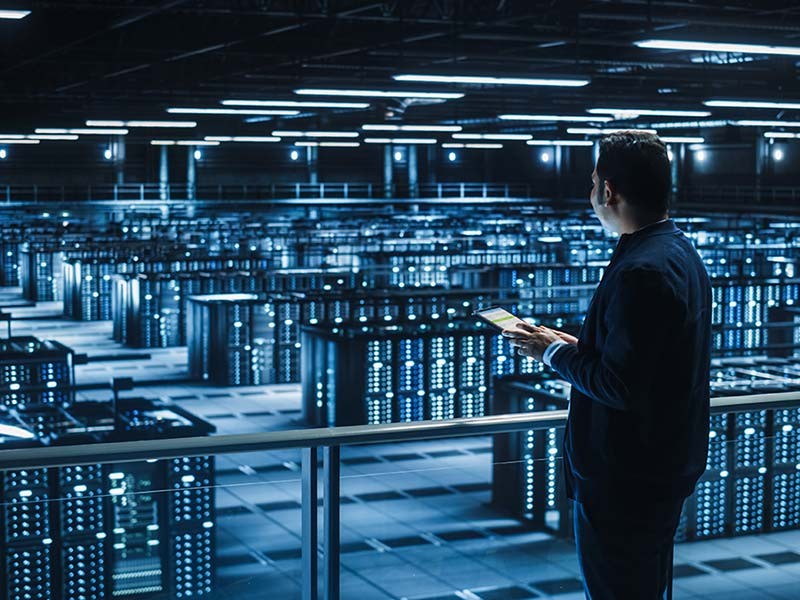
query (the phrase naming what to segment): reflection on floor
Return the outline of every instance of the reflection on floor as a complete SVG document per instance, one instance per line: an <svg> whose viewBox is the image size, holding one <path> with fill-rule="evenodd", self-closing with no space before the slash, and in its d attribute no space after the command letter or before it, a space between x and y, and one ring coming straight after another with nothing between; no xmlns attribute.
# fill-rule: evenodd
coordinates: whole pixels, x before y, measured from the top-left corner
<svg viewBox="0 0 800 600"><path fill-rule="evenodd" d="M569 542L528 530L490 507L491 442L490 438L464 438L456 440L343 448L342 457L342 595L343 599L426 599L497 600L534 598L583 599L574 549ZM218 547L218 591L213 597L242 600L300 598L300 517L299 450L224 456L217 459ZM13 334L56 339L92 356L120 353L146 355L115 361L92 362L77 368L78 384L104 384L112 377L129 376L139 383L134 394L169 399L214 422L221 434L302 428L299 422L300 390L298 385L239 388L216 388L187 381L185 349L127 350L110 341L111 323L77 323L55 319L60 307L53 303L31 309L13 309L14 317L47 317L14 322ZM675 598L684 598L789 599L800 598L800 531L679 545L676 550ZM87 397L104 397L109 392L94 388L80 393Z"/></svg>

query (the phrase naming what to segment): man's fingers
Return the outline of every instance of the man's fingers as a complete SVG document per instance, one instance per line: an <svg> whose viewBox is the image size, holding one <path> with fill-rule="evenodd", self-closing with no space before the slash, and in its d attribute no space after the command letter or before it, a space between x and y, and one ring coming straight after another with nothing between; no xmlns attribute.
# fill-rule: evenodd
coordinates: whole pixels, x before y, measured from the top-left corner
<svg viewBox="0 0 800 600"><path fill-rule="evenodd" d="M517 322L516 325L517 328L530 333L533 333L537 331L537 327L529 324L525 322Z"/></svg>

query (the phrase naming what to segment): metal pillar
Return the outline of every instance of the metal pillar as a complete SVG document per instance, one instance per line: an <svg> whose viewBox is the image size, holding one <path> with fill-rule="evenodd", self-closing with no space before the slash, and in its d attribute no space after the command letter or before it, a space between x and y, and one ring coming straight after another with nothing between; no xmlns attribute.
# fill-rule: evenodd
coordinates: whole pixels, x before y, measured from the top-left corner
<svg viewBox="0 0 800 600"><path fill-rule="evenodd" d="M418 177L417 145L411 144L408 149L408 167L409 189L409 193L410 197L415 198L419 196Z"/></svg>
<svg viewBox="0 0 800 600"><path fill-rule="evenodd" d="M306 157L308 172L308 182L315 185L318 183L318 147L309 147L306 148Z"/></svg>
<svg viewBox="0 0 800 600"><path fill-rule="evenodd" d="M383 171L384 189L384 197L389 198L392 196L393 179L393 149L390 143L384 146L384 167Z"/></svg>
<svg viewBox="0 0 800 600"><path fill-rule="evenodd" d="M331 446L323 448L324 506L324 600L340 600L340 446Z"/></svg>
<svg viewBox="0 0 800 600"><path fill-rule="evenodd" d="M302 600L318 600L318 589L318 511L317 507L318 491L318 448L303 448L301 460L301 529L302 535L301 542L302 546L301 553Z"/></svg>
<svg viewBox="0 0 800 600"><path fill-rule="evenodd" d="M196 180L196 169L194 151L195 153L195 146L187 146L187 200L195 200Z"/></svg>
<svg viewBox="0 0 800 600"><path fill-rule="evenodd" d="M116 183L119 185L124 184L124 170L126 155L126 148L125 137L120 135L116 137L112 146L112 157L114 161L115 177Z"/></svg>
<svg viewBox="0 0 800 600"><path fill-rule="evenodd" d="M169 183L168 160L168 150L167 146L161 146L160 149L159 172L159 196L160 200L169 200Z"/></svg>

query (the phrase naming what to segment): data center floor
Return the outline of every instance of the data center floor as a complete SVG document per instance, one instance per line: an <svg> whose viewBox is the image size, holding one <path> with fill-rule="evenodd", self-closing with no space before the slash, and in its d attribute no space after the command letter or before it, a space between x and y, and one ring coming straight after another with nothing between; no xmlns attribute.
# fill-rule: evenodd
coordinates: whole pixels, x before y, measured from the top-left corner
<svg viewBox="0 0 800 600"><path fill-rule="evenodd" d="M492 458L490 438L464 439L344 448L342 454L342 593L343 599L439 599L486 600L554 597L563 600L583 598L574 550L570 542L527 529L490 506ZM217 511L218 599L299 598L300 566L299 451L285 451L220 457L217 461ZM159 397L179 404L213 423L221 434L300 428L300 385L282 385L242 388L219 388L191 382L186 377L186 349L130 350L111 341L111 322L83 323L59 319L59 303L44 303L34 308L14 308L13 334L56 339L89 356L120 354L132 355L122 360L91 362L76 368L77 384L103 384L113 377L133 377L137 384L134 395ZM735 593L737 600L800 598L800 535L799 531L677 545L675 598L726 598ZM0 306L19 299L14 290L0 290ZM108 390L81 391L85 397L108 397Z"/></svg>

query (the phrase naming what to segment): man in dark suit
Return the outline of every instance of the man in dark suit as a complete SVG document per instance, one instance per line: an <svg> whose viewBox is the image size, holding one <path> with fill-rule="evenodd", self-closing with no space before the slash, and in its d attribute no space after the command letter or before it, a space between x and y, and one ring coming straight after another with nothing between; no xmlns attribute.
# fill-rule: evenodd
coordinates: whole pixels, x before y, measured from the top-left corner
<svg viewBox="0 0 800 600"><path fill-rule="evenodd" d="M508 335L519 353L543 361L572 386L564 447L565 475L568 495L573 501L575 538L587 598L594 600L659 600L670 597L673 541L684 499L691 494L705 468L708 449L711 291L707 273L693 245L668 217L668 200L671 184L667 148L655 135L628 130L603 138L592 181L591 204L603 227L622 235L592 300L578 338L545 327L523 326Z"/></svg>

